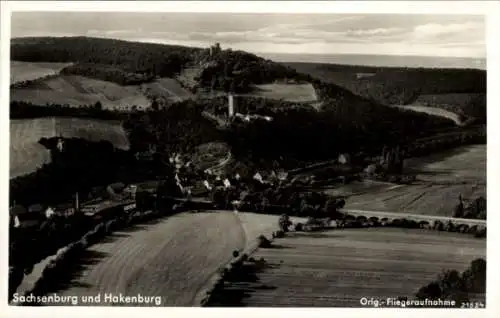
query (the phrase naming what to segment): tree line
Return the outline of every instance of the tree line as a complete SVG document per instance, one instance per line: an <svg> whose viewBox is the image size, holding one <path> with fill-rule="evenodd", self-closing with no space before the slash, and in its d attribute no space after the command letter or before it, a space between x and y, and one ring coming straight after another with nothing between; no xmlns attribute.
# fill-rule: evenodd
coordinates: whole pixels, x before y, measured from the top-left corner
<svg viewBox="0 0 500 318"><path fill-rule="evenodd" d="M72 107L69 105L63 105L54 103L43 105L37 105L30 102L20 101L10 101L10 119L23 119L32 118L55 117L66 117L89 118L108 120L116 120L125 118L127 115L122 112L111 110L103 109L102 104L99 102L89 105L81 105L77 107Z"/></svg>
<svg viewBox="0 0 500 318"><path fill-rule="evenodd" d="M137 85L153 81L156 77L154 74L148 73L129 72L117 67L103 64L89 63L80 63L68 66L61 70L60 75L76 75L115 83L123 86L130 85Z"/></svg>
<svg viewBox="0 0 500 318"><path fill-rule="evenodd" d="M485 295L486 291L486 260L479 258L472 261L469 267L464 272L460 273L456 270L446 270L441 273L436 280L420 288L416 295L417 299L444 300L455 300L457 308L469 308L461 305L473 300L472 297L476 294Z"/></svg>
<svg viewBox="0 0 500 318"><path fill-rule="evenodd" d="M148 43L133 42L111 39L84 37L37 37L39 38L13 40L11 44L11 60L34 62L64 62L87 63L114 66L121 69L125 72L144 74L151 74L168 77L180 72L183 66L190 60L192 52L200 49L179 46Z"/></svg>

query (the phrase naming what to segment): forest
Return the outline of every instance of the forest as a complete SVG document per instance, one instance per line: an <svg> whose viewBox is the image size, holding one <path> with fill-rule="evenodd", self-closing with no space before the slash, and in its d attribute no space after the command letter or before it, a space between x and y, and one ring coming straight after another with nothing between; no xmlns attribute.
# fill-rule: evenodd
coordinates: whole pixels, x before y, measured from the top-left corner
<svg viewBox="0 0 500 318"><path fill-rule="evenodd" d="M197 49L179 46L133 42L119 40L84 37L64 37L60 38L48 37L38 37L36 38L20 38L11 40L11 60L31 62L66 62L98 64L112 66L126 72L168 77L180 71L189 60L192 52ZM87 68L88 73L96 72L93 68ZM83 68L79 71L83 72Z"/></svg>
<svg viewBox="0 0 500 318"><path fill-rule="evenodd" d="M486 71L475 69L437 69L357 66L313 63L284 63L288 66L295 68L298 72L306 74L319 81L334 84L349 90L355 94L382 104L390 105L395 104L401 105L410 104L422 95L437 95L450 100L434 107L441 107L457 113L478 118L482 123L486 123ZM468 94L475 96L470 102L464 103L460 99L460 94Z"/></svg>

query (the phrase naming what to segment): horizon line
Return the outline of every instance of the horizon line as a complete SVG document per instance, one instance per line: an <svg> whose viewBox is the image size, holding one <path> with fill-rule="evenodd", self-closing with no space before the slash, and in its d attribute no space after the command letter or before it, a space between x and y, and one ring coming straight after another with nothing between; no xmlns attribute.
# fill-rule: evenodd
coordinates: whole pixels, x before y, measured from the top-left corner
<svg viewBox="0 0 500 318"><path fill-rule="evenodd" d="M311 53L291 52L269 52L249 51L245 51L258 55L274 54L281 55L307 55L324 56L328 55L345 56L353 55L366 56L387 56L408 57L431 58L460 59L482 60L487 61L487 56L478 57L470 56L453 56L431 55L400 54L369 54L357 52L343 53L331 53L315 52ZM122 41L134 43L145 43L161 45L168 45L180 47L194 48L203 49L204 47L200 46L169 44L167 40L157 39L163 42L149 41L142 41L138 39L133 40L129 39L122 39L113 37L99 36L75 35L39 35L33 36L28 35L22 36L10 37L10 41L15 39L32 38L88 38L105 39ZM207 44L207 48L216 43L215 41L213 44ZM234 51L244 51L238 49ZM229 45L227 48L231 48Z"/></svg>

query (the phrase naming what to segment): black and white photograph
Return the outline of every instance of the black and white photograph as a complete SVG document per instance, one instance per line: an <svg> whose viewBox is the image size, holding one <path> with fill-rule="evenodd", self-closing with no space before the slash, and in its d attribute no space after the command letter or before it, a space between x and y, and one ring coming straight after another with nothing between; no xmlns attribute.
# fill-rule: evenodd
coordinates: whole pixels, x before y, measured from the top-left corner
<svg viewBox="0 0 500 318"><path fill-rule="evenodd" d="M282 307L486 309L487 166L487 18L486 14L358 13L147 12L43 10L10 12L9 164L8 213L8 306L173 307Z"/></svg>

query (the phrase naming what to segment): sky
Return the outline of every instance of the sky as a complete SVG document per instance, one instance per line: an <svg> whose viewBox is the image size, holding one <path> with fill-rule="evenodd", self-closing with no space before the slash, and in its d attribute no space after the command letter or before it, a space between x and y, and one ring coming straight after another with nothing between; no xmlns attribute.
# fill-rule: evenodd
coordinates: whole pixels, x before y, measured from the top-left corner
<svg viewBox="0 0 500 318"><path fill-rule="evenodd" d="M224 47L258 53L335 54L366 54L485 58L486 54L485 20L483 16L475 15L343 14L265 14L205 13L127 13L105 12L94 13L88 12L16 12L12 14L11 37L36 36L81 36L104 37L128 40L205 47L218 42Z"/></svg>

